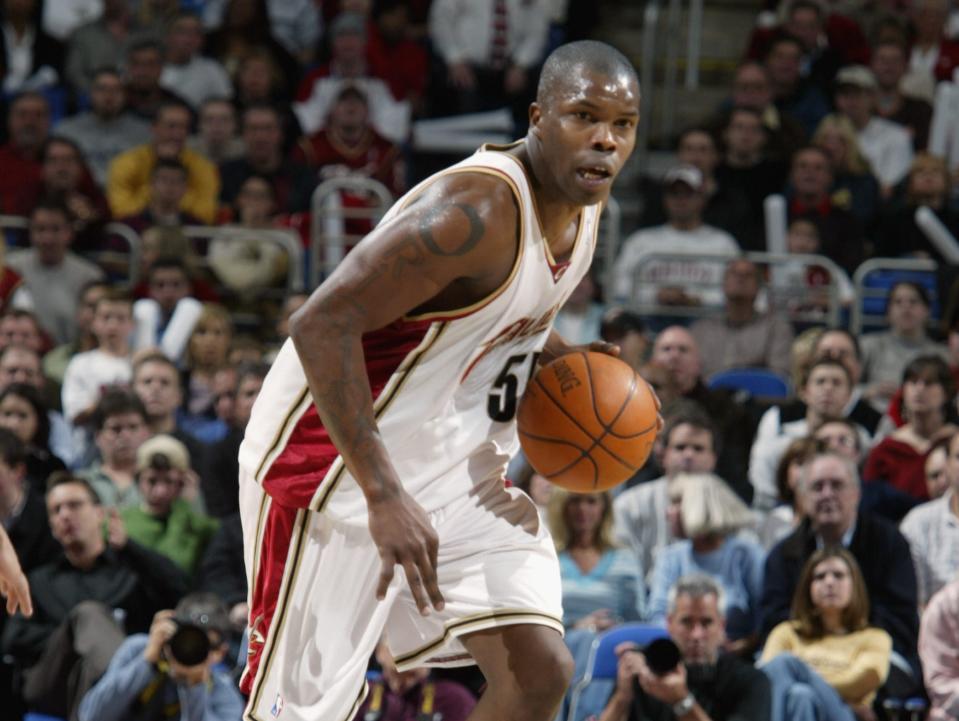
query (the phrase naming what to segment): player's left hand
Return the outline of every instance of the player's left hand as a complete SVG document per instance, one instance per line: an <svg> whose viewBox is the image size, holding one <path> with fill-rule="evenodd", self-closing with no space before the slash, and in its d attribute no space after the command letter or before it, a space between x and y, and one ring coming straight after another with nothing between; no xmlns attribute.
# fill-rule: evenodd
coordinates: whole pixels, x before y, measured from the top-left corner
<svg viewBox="0 0 959 721"><path fill-rule="evenodd" d="M619 345L599 340L600 341L595 341L585 346L574 347L573 350L577 350L581 349L604 354L614 357L619 357L621 353L621 349Z"/></svg>

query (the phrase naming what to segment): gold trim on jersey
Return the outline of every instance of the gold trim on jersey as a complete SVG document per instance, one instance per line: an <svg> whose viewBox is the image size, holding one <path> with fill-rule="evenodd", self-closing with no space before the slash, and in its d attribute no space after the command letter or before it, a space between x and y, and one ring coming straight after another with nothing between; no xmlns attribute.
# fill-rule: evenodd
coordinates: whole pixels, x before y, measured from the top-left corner
<svg viewBox="0 0 959 721"><path fill-rule="evenodd" d="M299 408L310 395L310 390L307 383L303 388L297 395L295 400L286 413L283 421L279 426L272 442L257 467L254 477L257 483L262 483L264 473L268 471L272 464L267 462L275 452L281 453L286 444L281 442L284 437L295 428L297 422L293 422L294 416L298 420L306 409ZM274 455L273 461L277 460Z"/></svg>
<svg viewBox="0 0 959 721"><path fill-rule="evenodd" d="M519 271L525 248L525 236L527 223L524 212L521 191L513 179L505 172L496 168L481 166L466 166L468 167L452 168L438 173L436 177L460 173L478 173L490 175L501 179L508 184L517 202L517 208L519 215L519 236L517 242L518 246L515 259L508 276L499 286L484 297L466 306L455 309L429 312L413 315L404 315L404 320L412 321L453 319L473 313L490 304L507 289Z"/></svg>
<svg viewBox="0 0 959 721"><path fill-rule="evenodd" d="M409 353L394 372L373 404L374 418L378 420L387 409L398 394L409 375L422 358L435 344L448 326L448 323L434 323L430 327L419 345ZM310 511L321 512L340 481L346 469L342 455L338 455L331 466L330 470L320 483L308 507Z"/></svg>
<svg viewBox="0 0 959 721"><path fill-rule="evenodd" d="M254 677L248 706L250 718L254 721L261 721L253 715L260 702L265 680L269 675L274 656L275 647L285 624L288 607L304 553L304 541L313 518L306 509L298 509L292 536L296 536L292 553L288 553L284 576L278 596L277 604L269 627L257 672ZM288 563L292 554L293 564Z"/></svg>
<svg viewBox="0 0 959 721"><path fill-rule="evenodd" d="M493 627L526 623L549 626L556 629L563 635L564 629L562 619L552 615L531 609L503 608L464 617L445 623L443 633L435 639L411 651L393 658L398 670L404 671L421 662L432 653L439 649L452 637L456 637Z"/></svg>
<svg viewBox="0 0 959 721"><path fill-rule="evenodd" d="M262 545L262 536L264 520L272 501L272 499L262 486L256 485L262 494L254 538L253 557L253 564L248 582L248 603L251 601L259 568L260 552Z"/></svg>

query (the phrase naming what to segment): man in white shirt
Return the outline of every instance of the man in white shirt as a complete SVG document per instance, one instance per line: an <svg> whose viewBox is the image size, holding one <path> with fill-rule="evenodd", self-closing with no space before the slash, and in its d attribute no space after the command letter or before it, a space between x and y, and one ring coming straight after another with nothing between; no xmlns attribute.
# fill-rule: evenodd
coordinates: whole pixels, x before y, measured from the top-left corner
<svg viewBox="0 0 959 721"><path fill-rule="evenodd" d="M898 124L879 117L875 112L877 100L878 84L874 75L869 68L858 64L841 68L836 79L837 86L835 101L838 111L849 118L856 128L861 151L869 162L881 188L884 197L889 198L895 187L908 173L913 160L912 140L907 130Z"/></svg>
<svg viewBox="0 0 959 721"><path fill-rule="evenodd" d="M669 170L664 179L664 203L667 219L665 224L640 230L627 238L616 267L614 294L618 300L646 305L691 306L705 305L720 306L723 301L721 281L727 259L740 253L740 247L731 234L702 222L702 214L706 201L705 184L702 172L693 165L679 165ZM663 253L681 257L659 260L642 260L647 253ZM701 259L705 255L721 256L715 259Z"/></svg>
<svg viewBox="0 0 959 721"><path fill-rule="evenodd" d="M187 12L181 12L170 26L166 40L166 59L160 79L160 85L188 101L194 110L198 110L205 100L212 98L228 98L232 96L232 85L229 77L220 63L215 60L199 55L203 42L203 29L201 21L197 15Z"/></svg>

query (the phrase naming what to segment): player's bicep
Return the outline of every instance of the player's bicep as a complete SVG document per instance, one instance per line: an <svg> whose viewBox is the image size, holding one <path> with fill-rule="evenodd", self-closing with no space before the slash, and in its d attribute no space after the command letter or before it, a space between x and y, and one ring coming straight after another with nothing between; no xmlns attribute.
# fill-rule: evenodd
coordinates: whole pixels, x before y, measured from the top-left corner
<svg viewBox="0 0 959 721"><path fill-rule="evenodd" d="M514 206L510 203L505 213L494 194L468 190L458 192L429 194L403 211L389 223L377 229L355 247L318 291L319 300L330 309L347 303L361 323L363 332L382 327L428 302L453 282L465 278L477 278L488 272L487 267L498 265L499 245L513 234L503 234L503 227L515 227L515 220L508 217Z"/></svg>

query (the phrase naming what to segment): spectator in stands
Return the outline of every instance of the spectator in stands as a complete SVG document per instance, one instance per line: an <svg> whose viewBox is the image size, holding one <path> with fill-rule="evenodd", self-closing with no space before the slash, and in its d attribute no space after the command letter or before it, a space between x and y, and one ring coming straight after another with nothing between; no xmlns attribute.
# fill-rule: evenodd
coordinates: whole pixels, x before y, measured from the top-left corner
<svg viewBox="0 0 959 721"><path fill-rule="evenodd" d="M194 510L200 491L196 486L198 480L185 445L171 436L159 433L141 444L136 453L136 482L141 499L139 503L122 509L121 516L131 539L169 558L192 577L197 568L204 550L218 527L218 521Z"/></svg>
<svg viewBox="0 0 959 721"><path fill-rule="evenodd" d="M851 378L846 368L835 359L821 358L813 362L807 370L798 393L806 408L806 413L803 418L784 422L777 407L772 407L762 415L750 453L749 477L754 489L753 506L766 512L775 506L778 495L775 474L783 453L793 439L804 437L810 434L828 419L840 417L851 396L852 386ZM860 428L861 443L864 447L869 445L870 435L864 428Z"/></svg>
<svg viewBox="0 0 959 721"><path fill-rule="evenodd" d="M91 93L99 70L103 68L119 68L123 63L136 30L135 18L130 3L125 0L104 0L100 16L78 27L69 37L67 49L65 75L70 86L78 93Z"/></svg>
<svg viewBox="0 0 959 721"><path fill-rule="evenodd" d="M903 200L887 208L876 228L876 254L883 257L909 257L930 258L940 263L946 262L945 257L916 222L916 211L921 207L929 208L954 237L959 237L959 213L950 203L952 187L950 172L944 159L925 152L916 155L910 170Z"/></svg>
<svg viewBox="0 0 959 721"><path fill-rule="evenodd" d="M690 165L680 165L672 168L664 177L664 201L668 222L656 227L641 229L625 240L616 268L613 294L619 299L649 305L688 306L715 306L721 304L721 292L716 288L722 272L719 260L701 260L702 255L734 256L740 251L736 240L726 232L704 223L702 215L706 200L704 177L698 168ZM667 254L678 257L642 261L644 253ZM705 286L700 292L690 292L693 284Z"/></svg>
<svg viewBox="0 0 959 721"><path fill-rule="evenodd" d="M5 263L7 247L5 242L0 248L0 314L13 309L30 310L34 307L34 303L31 292L24 286L23 280L19 274Z"/></svg>
<svg viewBox="0 0 959 721"><path fill-rule="evenodd" d="M848 404L843 410L842 416L848 418L863 427L872 435L876 436L882 416L863 396L863 388L861 384L863 372L861 351L857 338L843 328L831 328L824 331L816 341L812 350L812 359L829 358L838 361L846 368L853 383L853 390ZM784 421L792 420L804 414L806 409L800 401L784 408L781 415Z"/></svg>
<svg viewBox="0 0 959 721"><path fill-rule="evenodd" d="M607 310L600 319L599 336L604 341L618 345L620 349L619 358L638 371L645 363L650 346L650 340L646 334L647 328L641 316L623 308L614 307ZM557 323L563 315L562 309L557 318ZM667 403L659 396L664 408Z"/></svg>
<svg viewBox="0 0 959 721"><path fill-rule="evenodd" d="M926 605L935 594L959 574L959 434L955 434L944 440L946 456L944 477L947 491L943 495L913 508L902 521L900 529L909 543L916 574L920 608Z"/></svg>
<svg viewBox="0 0 959 721"><path fill-rule="evenodd" d="M507 2L498 6L491 0L464 2L460 0L434 0L430 6L429 27L430 39L443 65L444 73L437 80L436 89L448 88L446 95L449 102L444 109L451 114L474 112L512 105L516 110L522 104L524 116L527 101L533 90L535 69L543 59L548 39L548 15L542 3Z"/></svg>
<svg viewBox="0 0 959 721"><path fill-rule="evenodd" d="M74 324L75 304L80 290L86 283L103 278L103 270L68 250L73 240L72 215L62 202L43 199L35 206L30 215L29 230L31 248L11 251L6 262L23 278L34 299L36 315L45 330L56 343L66 343L76 337L76 328Z"/></svg>
<svg viewBox="0 0 959 721"><path fill-rule="evenodd" d="M863 155L855 126L847 116L839 114L829 114L821 121L812 139L812 144L825 151L830 160L833 179L831 191L831 201L854 214L863 228L872 228L880 207L880 186L871 169L870 163Z"/></svg>
<svg viewBox="0 0 959 721"><path fill-rule="evenodd" d="M47 512L53 534L64 550L61 558L34 570L29 576L35 612L31 618L11 617L2 637L2 651L13 655L24 672L24 696L30 709L67 718L72 713L82 694L104 670L113 653L124 637L115 624L113 609L121 609L124 617L123 628L128 634L147 630L156 611L173 606L187 591L187 578L171 561L129 540L116 511L110 512L108 538L104 539L103 528L108 516L91 486L84 480L63 472L50 478L46 495Z"/></svg>
<svg viewBox="0 0 959 721"><path fill-rule="evenodd" d="M846 456L859 467L864 457L864 449L858 424L854 421L847 417L836 417L823 422L811 433L812 437L824 448Z"/></svg>
<svg viewBox="0 0 959 721"><path fill-rule="evenodd" d="M913 159L912 141L909 135L902 126L882 118L875 114L878 84L871 70L861 65L843 67L837 75L835 101L837 110L851 120L856 129L862 153L869 162L879 182L882 197L888 199L902 179L907 175Z"/></svg>
<svg viewBox="0 0 959 721"><path fill-rule="evenodd" d="M20 383L10 383L0 393L0 426L13 432L23 444L26 455L27 479L41 488L50 474L65 468L63 460L52 452L50 446L50 415L35 385Z"/></svg>
<svg viewBox="0 0 959 721"><path fill-rule="evenodd" d="M945 0L920 0L909 5L909 17L912 30L912 45L909 60L909 73L905 82L909 92L932 101L936 83L952 80L954 70L959 64L959 43L948 38L945 33L951 4Z"/></svg>
<svg viewBox="0 0 959 721"><path fill-rule="evenodd" d="M76 338L72 341L57 346L43 356L43 374L52 381L58 384L62 384L64 374L70 359L75 355L96 348L96 340L91 328L95 306L98 300L105 295L111 286L108 282L101 280L92 280L83 286L78 295L75 306L75 318Z"/></svg>
<svg viewBox="0 0 959 721"><path fill-rule="evenodd" d="M6 310L0 317L0 347L11 345L26 347L40 354L48 348L49 341L35 313L26 309L14 307Z"/></svg>
<svg viewBox="0 0 959 721"><path fill-rule="evenodd" d="M203 44L203 29L201 19L194 13L182 10L169 27L166 37L165 63L158 84L179 96L191 105L194 110L199 110L204 101L213 98L229 98L232 93L232 85L229 76L217 60L200 55Z"/></svg>
<svg viewBox="0 0 959 721"><path fill-rule="evenodd" d="M932 445L927 453L924 469L927 490L930 500L936 500L945 495L949 488L950 480L947 470L947 460L949 452L949 444L952 438L939 438Z"/></svg>
<svg viewBox="0 0 959 721"><path fill-rule="evenodd" d="M375 4L372 12L374 24L368 35L367 54L373 67L378 68L377 75L386 80L395 98L409 102L416 116L423 108L429 72L429 59L425 46L415 38L411 20L411 10L408 3L398 0L385 0Z"/></svg>
<svg viewBox="0 0 959 721"><path fill-rule="evenodd" d="M220 62L231 76L235 78L242 62L255 53L265 52L273 65L277 68L284 98L289 98L299 79L301 71L296 59L276 40L271 28L271 20L268 14L265 0L228 0L223 15L223 23L207 36L206 53ZM290 6L285 12L294 9Z"/></svg>
<svg viewBox="0 0 959 721"><path fill-rule="evenodd" d="M728 262L723 275L724 313L722 317L699 319L689 328L700 348L716 349L703 358L703 375L709 377L720 371L736 367L763 367L788 377L790 363L789 354L793 339L792 327L786 318L775 312L760 313L756 308L756 301L762 286L761 271L753 261L742 258Z"/></svg>
<svg viewBox="0 0 959 721"><path fill-rule="evenodd" d="M78 474L90 483L96 492L102 505L108 508L123 508L137 505L142 500L135 478L137 450L152 434L146 411L142 402L134 393L124 388L112 388L103 393L91 418L93 438L98 454L98 459Z"/></svg>
<svg viewBox="0 0 959 721"><path fill-rule="evenodd" d="M99 186L103 187L107 184L109 164L115 156L133 147L147 142L151 136L149 123L125 111L125 89L119 72L111 67L99 69L93 74L89 92L90 110L64 119L57 127L57 135L73 141L81 150Z"/></svg>
<svg viewBox="0 0 959 721"><path fill-rule="evenodd" d="M906 47L899 41L890 39L878 42L873 46L871 69L877 82L876 99L874 111L878 117L896 123L905 128L911 137L914 151L919 152L926 149L933 112L933 106L926 100L904 94L901 89L901 84L907 70L908 55Z"/></svg>
<svg viewBox="0 0 959 721"><path fill-rule="evenodd" d="M406 187L405 166L397 146L380 135L370 122L368 100L366 95L357 87L348 84L340 91L329 112L329 117L324 127L308 137L301 138L293 156L316 171L318 181L345 175L353 175L371 178L383 184L396 196L402 195ZM358 198L353 202L360 202L363 198Z"/></svg>
<svg viewBox="0 0 959 721"><path fill-rule="evenodd" d="M40 162L40 152L49 135L51 122L51 113L49 103L44 96L36 92L22 92L12 99L7 110L7 142L0 147L0 162L5 171L0 177L0 200L6 213L15 212L17 195L23 184L39 182L42 174Z"/></svg>
<svg viewBox="0 0 959 721"><path fill-rule="evenodd" d="M776 471L776 485L778 492L777 505L761 518L757 531L761 545L767 550L792 533L802 520L804 516L803 504L798 492L799 480L803 465L812 457L819 446L815 438L807 436L792 440L781 455ZM858 436L853 429L854 434L858 441Z"/></svg>
<svg viewBox="0 0 959 721"><path fill-rule="evenodd" d="M196 575L196 585L199 590L215 593L226 605L229 617L231 634L241 635L248 628L249 612L247 601L247 579L242 550L242 526L239 513L235 513L220 520L220 525L207 546Z"/></svg>
<svg viewBox="0 0 959 721"><path fill-rule="evenodd" d="M179 102L164 104L158 108L152 128L152 142L134 148L119 155L110 166L107 193L114 216L121 217L136 214L149 204L151 173L160 159L177 160L188 170L188 187L180 208L207 223L214 221L219 183L217 169L210 161L185 147L189 132L191 117L189 107Z"/></svg>
<svg viewBox="0 0 959 721"><path fill-rule="evenodd" d="M564 626L591 632L604 631L621 622L638 620L642 616L645 597L645 586L632 551L617 547L613 537L613 502L610 493L572 494L557 488L549 499L549 526L558 550L563 591Z"/></svg>
<svg viewBox="0 0 959 721"><path fill-rule="evenodd" d="M312 63L321 35L321 20L319 6L312 0L266 0L266 9L273 37L305 67ZM223 22L227 0L207 0L203 5L204 23L208 28L219 28Z"/></svg>
<svg viewBox="0 0 959 721"><path fill-rule="evenodd" d="M597 285L591 274L587 273L576 286L556 317L554 326L563 338L572 338L571 342L578 344L583 343L587 344L600 339L601 325L605 310L604 306L596 300Z"/></svg>
<svg viewBox="0 0 959 721"><path fill-rule="evenodd" d="M222 518L238 511L238 460L240 444L254 403L257 398L268 369L263 363L241 365L237 371L228 431L222 439L213 444L208 453L207 469L201 477L203 495L206 500L210 515Z"/></svg>
<svg viewBox="0 0 959 721"><path fill-rule="evenodd" d="M147 634L141 633L127 637L116 651L102 678L84 696L78 710L77 721L120 721L127 718L149 717L151 713L169 713L166 709L177 708L179 719L201 718L207 721L231 721L239 718L243 711L243 700L230 676L221 667L228 649L226 641L229 626L226 610L219 599L209 593L193 593L180 600L175 609L158 611ZM209 650L205 659L192 665L178 661L171 649L171 641L183 622L196 626L208 635Z"/></svg>
<svg viewBox="0 0 959 721"><path fill-rule="evenodd" d="M669 488L673 479L684 473L710 473L715 469L718 443L718 432L714 424L701 408L687 402L667 417L666 425L657 439L654 452L663 471L662 477L636 485L621 492L614 502L615 535L618 542L631 549L638 560L640 569L645 579L649 579L658 554L677 539L667 517L669 505Z"/></svg>
<svg viewBox="0 0 959 721"><path fill-rule="evenodd" d="M720 430L720 442L714 449L717 454L716 473L721 477L747 502L752 499L752 490L747 477L749 450L753 435L754 423L749 417L743 407L735 402L728 391L721 389L708 389L703 380L701 352L693 337L688 330L680 326L670 326L659 333L654 342L651 361L667 370L681 397L699 404Z"/></svg>
<svg viewBox="0 0 959 721"><path fill-rule="evenodd" d="M770 689L767 677L733 654L724 653L725 631L722 588L709 576L694 575L681 578L670 591L668 601L667 631L679 648L682 660L675 669L659 676L650 669L644 656L634 644L625 643L615 649L619 658L616 689L598 721L643 721L647 719L709 719L713 721L769 721L771 708Z"/></svg>
<svg viewBox="0 0 959 721"><path fill-rule="evenodd" d="M938 355L945 359L949 358L945 347L929 338L927 332L931 303L927 289L915 282L901 281L894 284L889 292L886 313L890 330L866 334L861 337L863 380L866 385L865 397L869 399L877 410L885 411L903 378L903 372L910 361L921 355Z"/></svg>
<svg viewBox="0 0 959 721"><path fill-rule="evenodd" d="M227 161L242 157L244 153L244 144L237 134L238 122L235 108L228 99L213 97L208 99L200 106L197 133L188 140L187 147L219 165Z"/></svg>
<svg viewBox="0 0 959 721"><path fill-rule="evenodd" d="M185 408L190 415L200 415L209 410L212 402L211 384L214 371L226 363L229 349L233 334L233 324L228 312L222 306L215 304L205 304L190 334L186 349L185 362L187 372L185 385L186 395Z"/></svg>
<svg viewBox="0 0 959 721"><path fill-rule="evenodd" d="M855 557L842 546L829 546L816 551L805 564L793 597L790 618L775 627L767 639L760 662L764 673L771 679L773 699L773 721L802 721L874 718L871 707L878 690L888 676L892 643L888 632L869 624L869 593Z"/></svg>
<svg viewBox="0 0 959 721"><path fill-rule="evenodd" d="M802 59L804 50L801 42L793 36L781 35L771 42L764 58L764 62L772 82L773 100L779 112L792 118L802 127L807 137L811 136L819 122L829 111L829 103L826 96L820 88L802 77Z"/></svg>
<svg viewBox="0 0 959 721"><path fill-rule="evenodd" d="M764 213L763 201L767 195L780 191L784 185L787 166L783 161L770 159L767 152L767 134L760 111L744 106L731 108L722 133L724 156L715 173L716 181L728 194L734 190L748 198L751 222L741 222L736 229L728 228L746 250L766 250L762 220Z"/></svg>
<svg viewBox="0 0 959 721"><path fill-rule="evenodd" d="M140 233L156 226L177 227L205 224L204 222L190 212L184 209L184 200L189 190L189 171L179 160L167 158L158 158L150 172L148 204L139 212L119 220Z"/></svg>
<svg viewBox="0 0 959 721"><path fill-rule="evenodd" d="M799 218L807 218L816 223L820 235L821 253L835 262L851 276L863 258L864 244L861 225L850 211L834 202L830 194L833 182L830 156L823 150L815 146L807 146L796 152L792 160L790 175L790 184L787 194L789 221Z"/></svg>
<svg viewBox="0 0 959 721"><path fill-rule="evenodd" d="M315 183L312 173L303 165L285 157L282 118L278 110L265 104L247 108L242 115L242 136L246 151L242 157L224 162L220 168L222 183L220 201L225 204L233 204L243 183L252 175L260 175L269 179L273 185L278 211L284 213L303 212L309 209L311 196Z"/></svg>
<svg viewBox="0 0 959 721"><path fill-rule="evenodd" d="M746 505L732 492L724 481L715 475L682 473L675 477L670 485L667 516L673 535L677 540L663 548L657 556L650 580L649 608L645 618L653 623L660 623L666 619L669 591L681 577L695 573L704 573L718 582L723 591L723 609L728 650L747 655L755 648L759 621L758 610L761 591L764 554L762 547L753 540L737 535L741 530L753 528L754 519Z"/></svg>
<svg viewBox="0 0 959 721"><path fill-rule="evenodd" d="M63 75L64 51L63 45L44 30L41 20L43 4L38 0L4 0L3 5L3 31L0 35L0 59L4 68L3 89L4 94L13 94L23 90L40 90L60 84Z"/></svg>
<svg viewBox="0 0 959 721"><path fill-rule="evenodd" d="M198 460L200 448L193 439L180 428L178 414L183 401L180 373L175 363L158 350L148 350L136 355L133 364L132 388L144 404L151 432L167 434L175 438L186 446L191 458Z"/></svg>
<svg viewBox="0 0 959 721"><path fill-rule="evenodd" d="M74 246L78 252L100 250L104 226L110 219L110 209L104 196L86 165L80 148L71 140L54 136L45 142L40 154L41 166L41 176L37 182L26 182L21 188L15 204L15 214L27 216L41 198L46 197L61 199L71 212L74 220Z"/></svg>
<svg viewBox="0 0 959 721"><path fill-rule="evenodd" d="M870 451L863 470L865 507L897 521L914 506L928 499L924 468L927 453L936 440L953 436L959 428L951 421L956 420L955 401L956 390L949 367L939 355L916 356L904 369L901 391L901 415L905 423L884 438Z"/></svg>
<svg viewBox="0 0 959 721"><path fill-rule="evenodd" d="M97 341L97 348L75 355L70 361L65 372L62 390L62 405L66 419L75 425L84 423L94 411L104 387L129 384L132 376L132 353L129 340L133 329L133 302L129 295L122 291L110 291L96 303L91 329Z"/></svg>
<svg viewBox="0 0 959 721"><path fill-rule="evenodd" d="M893 639L893 661L886 687L890 695L906 697L916 689L919 679L916 651L918 627L916 579L907 541L894 526L870 514L857 511L861 494L859 476L855 466L848 458L831 451L817 453L804 467L799 488L807 516L793 533L770 551L766 561L761 612L763 632L767 634L778 624L788 619L790 606L802 567L818 547L839 544L844 545L857 560L870 593L869 623L886 631Z"/></svg>
<svg viewBox="0 0 959 721"><path fill-rule="evenodd" d="M930 700L929 721L948 721L955 718L959 710L959 663L955 651L959 643L959 626L956 621L959 616L959 579L955 579L934 596L922 614L919 641L919 654L921 658L926 691Z"/></svg>
<svg viewBox="0 0 959 721"><path fill-rule="evenodd" d="M127 110L139 119L152 123L156 122L159 110L165 105L185 102L179 96L159 84L163 68L163 47L154 37L145 36L131 42L128 46L124 65L125 75L125 96Z"/></svg>
<svg viewBox="0 0 959 721"><path fill-rule="evenodd" d="M147 285L148 297L137 300L133 307L136 324L134 350L157 347L175 362L179 362L185 350L202 309L201 302L195 297L194 284L188 264L190 259L161 257L152 263L147 272Z"/></svg>

